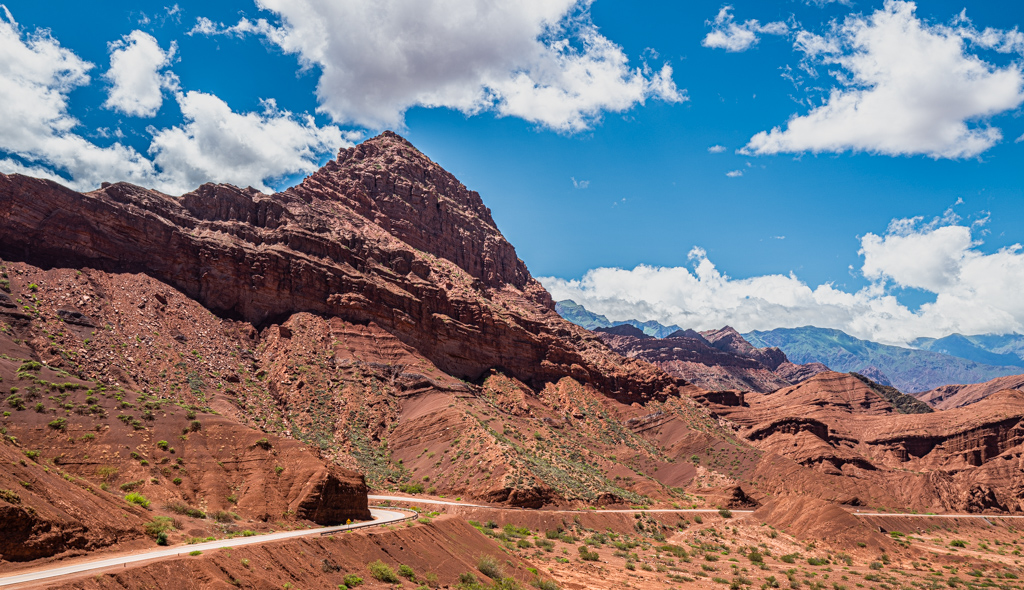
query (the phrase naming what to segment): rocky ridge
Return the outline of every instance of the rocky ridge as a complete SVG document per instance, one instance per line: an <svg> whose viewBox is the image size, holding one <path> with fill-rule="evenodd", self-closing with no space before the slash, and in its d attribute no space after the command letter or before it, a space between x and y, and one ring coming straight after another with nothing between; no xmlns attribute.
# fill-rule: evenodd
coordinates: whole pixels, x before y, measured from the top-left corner
<svg viewBox="0 0 1024 590"><path fill-rule="evenodd" d="M595 330L612 349L626 357L644 360L663 369L668 373L708 390L715 391L729 390L769 392L798 383L826 370L825 366L819 363L799 365L790 362L779 348L755 348L731 327L701 332L681 329L662 338L651 337L629 324L619 326Z"/></svg>

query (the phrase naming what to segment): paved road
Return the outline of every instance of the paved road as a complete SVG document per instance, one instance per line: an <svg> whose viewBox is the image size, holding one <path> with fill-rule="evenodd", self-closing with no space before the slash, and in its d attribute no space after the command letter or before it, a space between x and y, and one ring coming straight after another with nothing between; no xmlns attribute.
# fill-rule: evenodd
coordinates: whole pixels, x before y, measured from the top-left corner
<svg viewBox="0 0 1024 590"><path fill-rule="evenodd" d="M968 518L991 519L1023 519L1024 515L1001 515L979 514L931 514L909 513L890 513L876 512L872 513L856 512L851 513L856 516L878 516L891 517L895 516L902 517L933 518Z"/></svg>
<svg viewBox="0 0 1024 590"><path fill-rule="evenodd" d="M441 505L521 511L530 509L483 505L449 501L426 499L414 497L370 495L367 497L373 501L394 501L407 502L415 504L428 504ZM636 513L640 512L653 513L706 513L717 514L719 509L599 509L597 510L542 510L543 513ZM734 514L748 514L754 512L751 510L730 510Z"/></svg>
<svg viewBox="0 0 1024 590"><path fill-rule="evenodd" d="M977 514L931 514L909 513L855 512L850 512L855 516L910 517L927 518L968 518L991 519L1024 519L1024 516ZM427 504L510 510L524 510L519 508L513 508L420 498L416 497L373 495L367 497L375 501L394 501L407 502L415 504ZM543 512L570 513L635 513L639 512L662 513L718 513L718 509L599 509L597 510L543 510ZM753 510L730 510L734 514L751 514Z"/></svg>
<svg viewBox="0 0 1024 590"><path fill-rule="evenodd" d="M229 547L267 543L285 539L317 535L397 522L410 517L409 514L394 511L370 508L374 520L346 525L274 533L249 537L238 537L189 545L184 545L98 560L14 575L0 578L0 587L23 583L43 580L55 577L120 566L165 557L185 555L192 551L204 551Z"/></svg>

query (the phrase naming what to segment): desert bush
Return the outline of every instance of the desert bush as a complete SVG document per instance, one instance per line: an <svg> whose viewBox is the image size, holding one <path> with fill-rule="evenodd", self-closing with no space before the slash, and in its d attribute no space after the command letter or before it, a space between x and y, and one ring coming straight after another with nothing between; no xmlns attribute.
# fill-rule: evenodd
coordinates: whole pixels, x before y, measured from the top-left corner
<svg viewBox="0 0 1024 590"><path fill-rule="evenodd" d="M720 508L718 512L721 517L726 518L731 518L733 513L729 510L724 508Z"/></svg>
<svg viewBox="0 0 1024 590"><path fill-rule="evenodd" d="M143 495L136 492L132 492L127 494L124 499L129 503L134 504L140 506L144 508L148 508L151 502Z"/></svg>
<svg viewBox="0 0 1024 590"><path fill-rule="evenodd" d="M144 529L147 535L155 538L160 534L174 529L171 517L159 516L155 516L152 520L144 525Z"/></svg>
<svg viewBox="0 0 1024 590"><path fill-rule="evenodd" d="M596 552L589 551L585 545L581 545L578 549L581 560L586 561L599 561L599 554Z"/></svg>
<svg viewBox="0 0 1024 590"><path fill-rule="evenodd" d="M411 581L414 581L416 577L413 569L409 566L405 564L401 564L398 569L397 574L408 579Z"/></svg>
<svg viewBox="0 0 1024 590"><path fill-rule="evenodd" d="M353 574L349 574L344 577L343 581L344 585L350 588L355 588L363 583L363 578Z"/></svg>
<svg viewBox="0 0 1024 590"><path fill-rule="evenodd" d="M390 567L381 560L377 560L366 565L372 576L379 581L387 583L399 583L400 579Z"/></svg>
<svg viewBox="0 0 1024 590"><path fill-rule="evenodd" d="M165 509L174 513L187 516L192 518L205 519L206 515L203 511L192 507L180 502L176 502L165 505Z"/></svg>
<svg viewBox="0 0 1024 590"><path fill-rule="evenodd" d="M127 482L119 486L122 491L130 492L143 485L145 481L141 480Z"/></svg>
<svg viewBox="0 0 1024 590"><path fill-rule="evenodd" d="M477 564L478 570L489 578L496 580L500 579L504 574L503 568L496 558L490 555L484 554L479 556Z"/></svg>
<svg viewBox="0 0 1024 590"><path fill-rule="evenodd" d="M0 489L0 500L3 500L11 504L20 504L21 500L20 496L16 493L10 490Z"/></svg>

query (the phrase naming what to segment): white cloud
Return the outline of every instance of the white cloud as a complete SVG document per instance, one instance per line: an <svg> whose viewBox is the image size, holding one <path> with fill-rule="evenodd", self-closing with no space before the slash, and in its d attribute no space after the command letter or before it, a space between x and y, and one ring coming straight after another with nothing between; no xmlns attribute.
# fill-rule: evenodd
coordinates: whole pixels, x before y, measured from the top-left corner
<svg viewBox="0 0 1024 590"><path fill-rule="evenodd" d="M748 20L742 23L736 23L732 14L733 6L726 5L722 7L711 24L712 28L702 42L703 47L718 48L731 52L744 52L759 41L758 34L786 35L789 31L789 26L783 22L771 22L763 25L757 20Z"/></svg>
<svg viewBox="0 0 1024 590"><path fill-rule="evenodd" d="M0 4L0 155L0 172L25 174L57 180L79 190L94 190L104 181L126 181L174 194L190 191L203 182L227 182L270 190L265 182L285 175L315 171L320 156L350 145L353 137L334 126L318 127L310 116L298 116L276 108L272 101L266 101L263 113L234 113L222 100L211 95L194 92L176 95L185 119L182 125L160 130L150 128L153 138L148 150L153 160L118 142L102 148L76 132L81 123L69 114L69 92L90 82L89 72L94 66L63 47L47 33L24 34L7 9ZM153 101L135 107L153 108ZM111 135L98 130L95 136ZM122 47L129 48L130 37Z"/></svg>
<svg viewBox="0 0 1024 590"><path fill-rule="evenodd" d="M1014 109L1024 102L1024 75L1019 64L998 68L965 51L965 37L970 35L970 28L926 24L915 16L916 6L913 2L886 0L884 7L867 17L852 16L824 37L804 32L798 33L795 47L827 67L839 66L844 71L834 72L841 87L833 88L825 102L808 113L790 118L785 130L780 127L755 135L744 149L744 153L761 155L782 153L862 151L890 155L927 155L934 158L960 158L977 156L1003 139L1000 130L983 123L988 117Z"/></svg>
<svg viewBox="0 0 1024 590"><path fill-rule="evenodd" d="M726 173L726 176L732 178L742 177L743 175L744 174L742 170L734 170Z"/></svg>
<svg viewBox="0 0 1024 590"><path fill-rule="evenodd" d="M257 0L258 6L279 16L280 25L244 19L230 28L200 18L192 34L260 34L289 53L297 54L305 67L315 67L321 72L317 92L321 109L338 121L373 128L402 125L405 111L414 106L452 108L471 115L487 111L523 119L564 133L589 129L607 112L623 112L654 97L671 103L686 100L685 92L677 89L668 63L656 70L645 64L633 68L621 48L599 33L587 15L590 0L527 0L503 3L486 0L452 0L429 2L418 0L389 0L368 4L359 0Z"/></svg>
<svg viewBox="0 0 1024 590"><path fill-rule="evenodd" d="M236 113L222 100L215 96L198 92L190 92L176 96L185 120L185 124L155 132L149 150L154 156L154 161L163 171L159 182L177 192L188 190L204 182L230 183L241 186L250 185L264 192L271 190L263 181L297 173L311 173L318 168L317 155L351 145L334 126L318 127L311 116L296 117L292 113L280 110L272 100L264 101L263 113Z"/></svg>
<svg viewBox="0 0 1024 590"><path fill-rule="evenodd" d="M856 292L846 292L829 283L812 288L792 274L734 279L720 272L700 247L689 252L693 267L658 268L642 265L630 270L603 267L589 271L580 281L548 277L540 279L556 300L571 299L613 320L642 319L700 329L718 328L728 324L741 331L810 325L840 329L858 337L900 345L922 336L940 337L953 333L1024 333L1024 299L1018 295L1024 282L1024 249L1019 244L987 254L980 250L981 243L972 239L973 226L965 226L949 215L925 224L921 218L894 221L882 237L869 233L861 239L862 272L871 284ZM935 301L911 310L889 292L894 287L915 287L935 294Z"/></svg>
<svg viewBox="0 0 1024 590"><path fill-rule="evenodd" d="M174 90L178 89L178 79L173 73L161 71L172 63L176 50L176 44L172 43L166 52L161 48L154 37L142 31L135 30L118 41L109 44L111 52L110 68L104 76L112 84L104 107L129 115L143 117L154 117L163 104L163 89Z"/></svg>
<svg viewBox="0 0 1024 590"><path fill-rule="evenodd" d="M709 146L708 151L709 153L716 154L725 152L727 147L720 145Z"/></svg>
<svg viewBox="0 0 1024 590"><path fill-rule="evenodd" d="M831 4L840 4L846 6L852 6L852 0L805 0L808 5L814 5L822 8Z"/></svg>
<svg viewBox="0 0 1024 590"><path fill-rule="evenodd" d="M579 189L588 189L590 182L589 180L578 180L574 178L576 177L571 177L574 188Z"/></svg>

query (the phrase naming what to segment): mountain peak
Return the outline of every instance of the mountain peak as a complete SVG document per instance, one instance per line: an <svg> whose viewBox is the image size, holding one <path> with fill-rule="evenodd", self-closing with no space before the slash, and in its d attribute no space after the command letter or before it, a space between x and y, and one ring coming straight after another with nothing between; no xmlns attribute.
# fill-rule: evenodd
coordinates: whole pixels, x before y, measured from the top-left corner
<svg viewBox="0 0 1024 590"><path fill-rule="evenodd" d="M337 158L286 192L304 199L338 202L415 248L454 263L487 286L499 288L506 283L524 289L532 280L524 263L518 259L514 248L501 234L478 193L469 189L398 134L387 131L354 147L341 150Z"/></svg>

